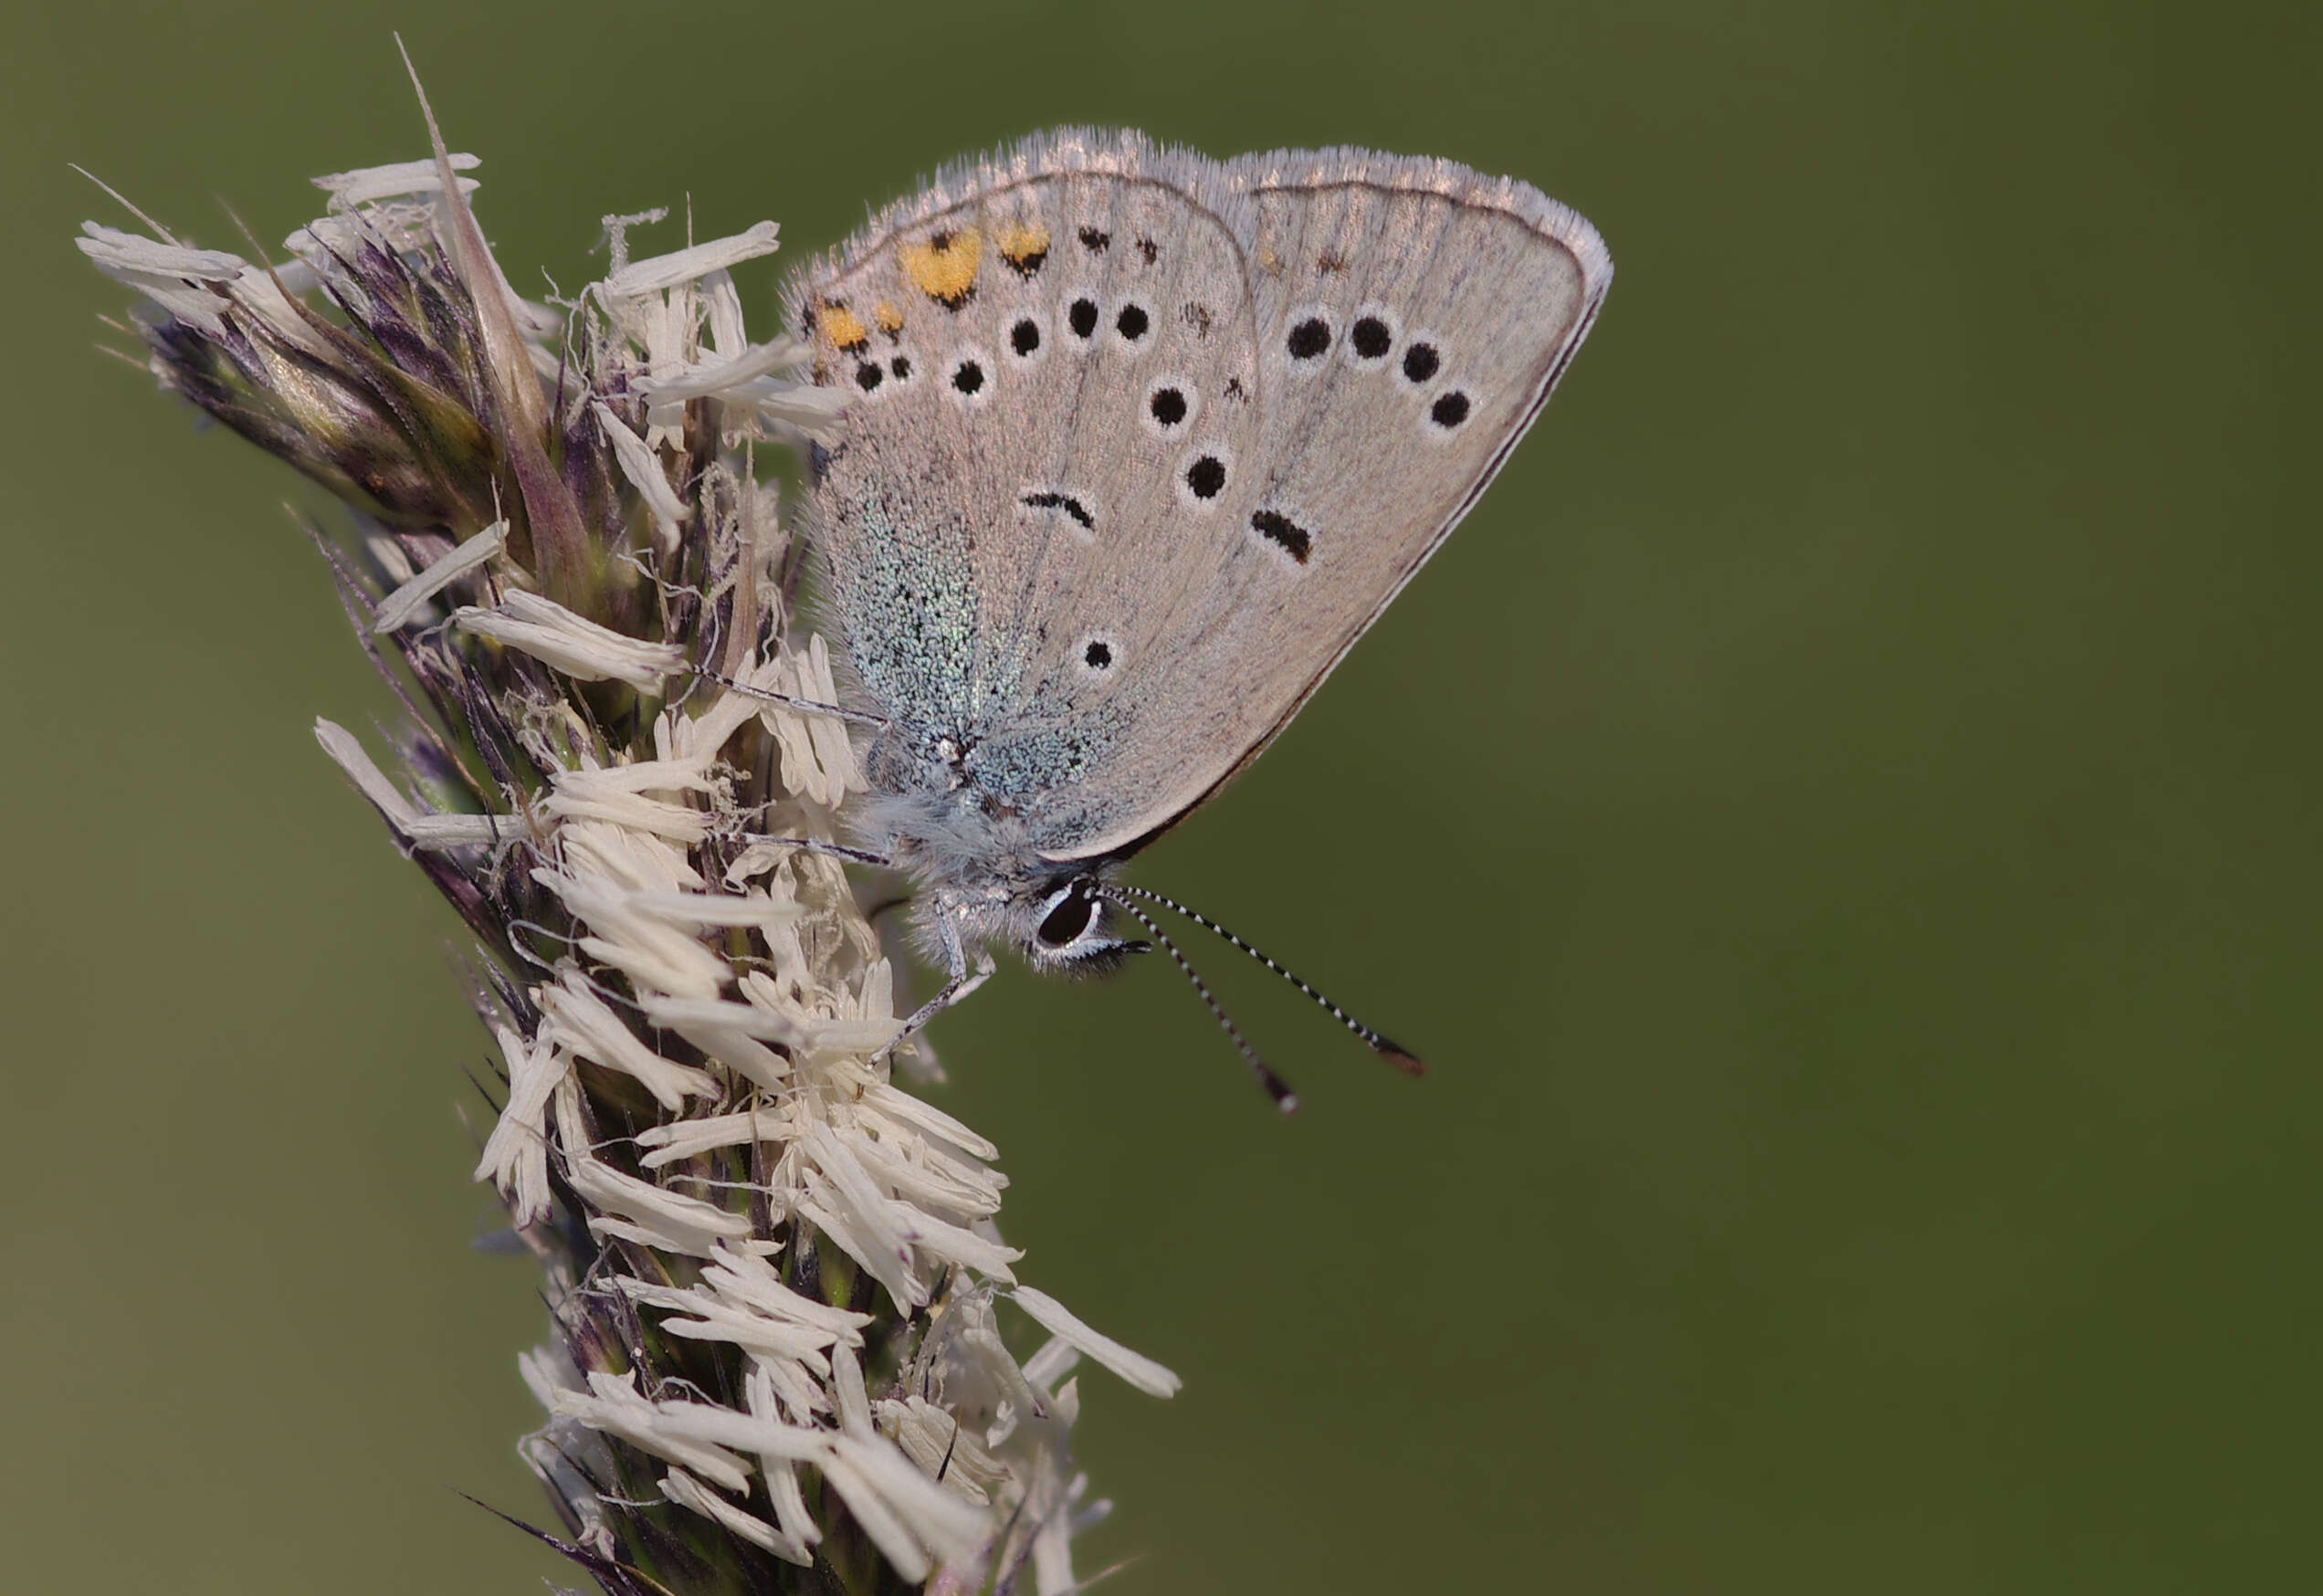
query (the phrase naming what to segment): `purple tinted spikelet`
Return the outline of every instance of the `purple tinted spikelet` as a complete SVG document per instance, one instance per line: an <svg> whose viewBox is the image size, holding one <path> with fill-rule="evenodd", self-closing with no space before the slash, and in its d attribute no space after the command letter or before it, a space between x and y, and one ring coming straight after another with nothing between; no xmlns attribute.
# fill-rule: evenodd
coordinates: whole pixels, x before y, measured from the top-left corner
<svg viewBox="0 0 2323 1596"><path fill-rule="evenodd" d="M342 539L316 533L361 638L407 711L385 769L344 729L319 721L316 735L475 937L468 993L491 1039L484 1087L495 1116L478 1163L546 1276L552 1337L520 1363L549 1419L522 1446L562 1520L552 1539L610 1592L1075 1589L1070 1538L1103 1514L1069 1461L1081 1357L1163 1396L1177 1380L1018 1282L993 1222L1005 1181L984 1139L894 1084L881 1051L898 1034L894 973L831 846L860 778L843 719L796 707L839 698L827 648L790 614L802 553L757 457L831 430L840 394L794 378L802 346L749 341L731 268L776 249L773 225L648 260L629 259L630 216L606 219L612 269L567 304L537 306L510 292L468 208L475 159L437 158L326 177L327 213L292 237L280 267L89 225L80 246L104 272L138 291L145 362L162 383L334 492L352 512ZM994 1308L1008 1296L1046 1339L1021 1362L1002 1340Z"/></svg>

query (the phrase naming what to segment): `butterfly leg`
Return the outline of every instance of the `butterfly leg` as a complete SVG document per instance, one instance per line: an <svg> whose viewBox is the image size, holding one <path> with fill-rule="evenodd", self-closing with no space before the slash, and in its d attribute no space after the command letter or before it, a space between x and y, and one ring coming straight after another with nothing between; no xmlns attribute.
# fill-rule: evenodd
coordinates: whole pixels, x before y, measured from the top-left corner
<svg viewBox="0 0 2323 1596"><path fill-rule="evenodd" d="M795 848L801 851L879 867L890 867L894 862L885 855L811 837L783 836L747 833L741 837L746 844Z"/></svg>
<svg viewBox="0 0 2323 1596"><path fill-rule="evenodd" d="M949 977L944 987L905 1019L899 1034L871 1056L874 1063L885 1059L940 1013L969 996L995 972L995 963L989 952L979 949L972 970L953 914L940 907L934 917L934 925L945 959Z"/></svg>

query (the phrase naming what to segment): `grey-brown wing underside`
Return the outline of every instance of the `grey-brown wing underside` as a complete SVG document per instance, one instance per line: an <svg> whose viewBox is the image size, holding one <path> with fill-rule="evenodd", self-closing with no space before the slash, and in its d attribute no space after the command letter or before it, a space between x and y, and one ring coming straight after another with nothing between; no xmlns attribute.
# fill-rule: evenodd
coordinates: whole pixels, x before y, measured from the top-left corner
<svg viewBox="0 0 2323 1596"><path fill-rule="evenodd" d="M1167 490L1194 437L1237 457L1256 446L1252 303L1231 226L1178 184L1144 173L1142 147L1059 138L1010 163L959 173L885 214L829 268L813 275L796 310L814 336L820 378L854 387L856 397L815 492L820 541L830 564L831 600L863 684L907 732L942 735L965 750L962 768L983 789L1031 821L1042 843L1067 849L1137 808L1109 779L1146 737L1168 737L1171 706L1154 703L1149 687L1175 632L1189 625L1217 568L1216 539Z"/></svg>
<svg viewBox="0 0 2323 1596"><path fill-rule="evenodd" d="M1248 157L1223 165L1122 135L1063 133L945 179L884 215L801 296L825 380L856 383L860 395L816 496L839 615L865 685L901 720L966 735L977 782L1027 818L1046 856L1071 860L1121 851L1175 819L1255 757L1464 513L1539 409L1603 295L1611 266L1588 225L1529 188L1448 164L1348 151Z"/></svg>

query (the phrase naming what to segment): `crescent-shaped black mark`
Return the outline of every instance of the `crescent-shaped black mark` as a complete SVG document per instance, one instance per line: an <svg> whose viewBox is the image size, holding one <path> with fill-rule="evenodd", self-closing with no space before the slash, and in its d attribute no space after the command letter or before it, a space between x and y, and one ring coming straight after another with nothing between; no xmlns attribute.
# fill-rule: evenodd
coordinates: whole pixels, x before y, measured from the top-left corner
<svg viewBox="0 0 2323 1596"><path fill-rule="evenodd" d="M1253 514L1251 524L1253 530L1283 549L1298 563L1305 564L1309 560L1312 541L1309 533L1276 511L1261 509Z"/></svg>
<svg viewBox="0 0 2323 1596"><path fill-rule="evenodd" d="M1093 530L1093 519L1085 507L1075 498L1056 492L1037 492L1024 496L1021 502L1030 508L1061 510L1086 530Z"/></svg>

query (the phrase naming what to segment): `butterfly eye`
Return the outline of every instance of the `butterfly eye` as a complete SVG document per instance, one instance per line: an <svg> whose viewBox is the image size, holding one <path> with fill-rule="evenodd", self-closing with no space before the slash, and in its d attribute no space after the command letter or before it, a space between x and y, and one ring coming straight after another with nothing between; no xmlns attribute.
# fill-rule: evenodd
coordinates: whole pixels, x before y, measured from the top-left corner
<svg viewBox="0 0 2323 1596"><path fill-rule="evenodd" d="M1054 898L1035 934L1040 943L1051 949L1062 949L1069 946L1088 931L1097 914L1096 900L1077 884L1061 890Z"/></svg>

